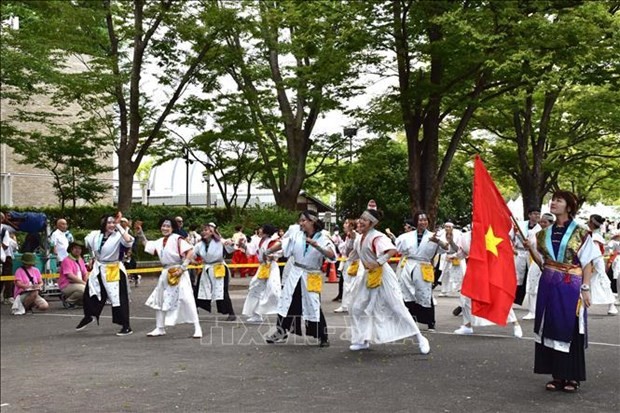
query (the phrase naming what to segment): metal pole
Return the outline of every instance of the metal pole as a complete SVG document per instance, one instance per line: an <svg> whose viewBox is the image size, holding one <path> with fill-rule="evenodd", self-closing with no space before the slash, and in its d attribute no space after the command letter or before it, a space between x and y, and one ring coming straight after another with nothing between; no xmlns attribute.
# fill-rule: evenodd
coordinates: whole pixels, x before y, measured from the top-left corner
<svg viewBox="0 0 620 413"><path fill-rule="evenodd" d="M185 153L186 171L186 203L186 207L190 206L189 205L189 151L186 147L185 149Z"/></svg>

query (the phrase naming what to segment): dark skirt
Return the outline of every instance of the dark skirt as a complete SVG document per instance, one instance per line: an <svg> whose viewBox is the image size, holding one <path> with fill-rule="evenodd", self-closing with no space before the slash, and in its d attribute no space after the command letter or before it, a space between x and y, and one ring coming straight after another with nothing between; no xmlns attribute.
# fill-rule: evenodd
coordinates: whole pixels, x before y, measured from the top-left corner
<svg viewBox="0 0 620 413"><path fill-rule="evenodd" d="M126 328L130 328L129 313L129 300L127 284L127 276L125 272L120 270L119 291L120 306L116 307L112 307L112 322ZM108 295L102 280L102 273L97 274L101 290L101 300L97 300L97 296L90 296L89 283L86 284L83 297L83 308L85 317L95 317L98 323L102 311L108 299Z"/></svg>
<svg viewBox="0 0 620 413"><path fill-rule="evenodd" d="M513 302L513 303L518 305L522 305L526 294L527 288L527 275L522 285L517 285L516 287L515 298Z"/></svg>
<svg viewBox="0 0 620 413"><path fill-rule="evenodd" d="M554 379L565 380L573 380L581 382L586 380L585 351L585 335L579 334L579 323L575 321L575 325L569 353L557 351L538 343L535 346L535 358L534 373L539 374L551 374Z"/></svg>
<svg viewBox="0 0 620 413"><path fill-rule="evenodd" d="M229 284L231 275L230 270L226 265L226 274L224 280L224 291L222 300L216 300L216 304L217 312L221 314L235 315L231 299L229 293ZM198 287L200 283L202 275L202 270L197 276L195 284L192 285L194 296L197 308L201 308L209 312L212 310L211 304L211 300L198 299Z"/></svg>
<svg viewBox="0 0 620 413"><path fill-rule="evenodd" d="M289 332L301 336L303 335L302 327L303 321L302 314L301 279L300 279L294 291L290 307L289 307L286 318L278 314L277 323L277 327L280 332ZM319 322L306 321L305 324L306 335L319 339L326 342L328 338L326 320L322 311L320 308L320 318Z"/></svg>
<svg viewBox="0 0 620 413"><path fill-rule="evenodd" d="M429 308L423 306L413 301L409 302L405 302L405 304L410 313L417 322L423 324L427 324L429 328L435 328L435 309L434 304L431 297L431 307Z"/></svg>

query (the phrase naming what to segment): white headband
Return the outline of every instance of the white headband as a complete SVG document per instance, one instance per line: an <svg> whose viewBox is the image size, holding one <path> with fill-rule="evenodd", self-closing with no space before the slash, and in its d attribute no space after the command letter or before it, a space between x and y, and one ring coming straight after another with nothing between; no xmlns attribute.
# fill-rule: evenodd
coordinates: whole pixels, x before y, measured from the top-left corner
<svg viewBox="0 0 620 413"><path fill-rule="evenodd" d="M312 214L310 214L302 213L303 216L313 222L317 222L319 217Z"/></svg>
<svg viewBox="0 0 620 413"><path fill-rule="evenodd" d="M364 211L361 216L361 218L363 218L369 221L374 224L376 224L380 221L367 211Z"/></svg>

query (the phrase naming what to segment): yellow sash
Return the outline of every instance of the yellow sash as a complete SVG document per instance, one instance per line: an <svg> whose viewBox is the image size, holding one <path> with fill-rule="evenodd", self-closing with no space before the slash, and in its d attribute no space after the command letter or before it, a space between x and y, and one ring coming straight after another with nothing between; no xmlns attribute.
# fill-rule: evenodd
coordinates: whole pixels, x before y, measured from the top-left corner
<svg viewBox="0 0 620 413"><path fill-rule="evenodd" d="M382 275L383 269L381 266L374 269L368 271L367 283L366 284L367 288L372 289L379 287L382 283Z"/></svg>
<svg viewBox="0 0 620 413"><path fill-rule="evenodd" d="M434 282L434 270L432 265L427 263L421 263L420 266L422 274L422 277L425 282Z"/></svg>
<svg viewBox="0 0 620 413"><path fill-rule="evenodd" d="M266 264L261 264L258 269L257 272L257 278L260 279L268 279L270 275L270 266Z"/></svg>
<svg viewBox="0 0 620 413"><path fill-rule="evenodd" d="M224 264L217 264L213 266L214 277L217 278L224 278L226 274L226 270Z"/></svg>
<svg viewBox="0 0 620 413"><path fill-rule="evenodd" d="M452 258L451 261L452 265L457 266L459 266L461 261L460 260L459 258Z"/></svg>
<svg viewBox="0 0 620 413"><path fill-rule="evenodd" d="M403 257L400 264L400 267L403 268L406 266L407 261L407 257Z"/></svg>
<svg viewBox="0 0 620 413"><path fill-rule="evenodd" d="M114 263L112 264L106 264L105 269L106 267L106 282L116 282L120 281L120 270L119 263Z"/></svg>
<svg viewBox="0 0 620 413"><path fill-rule="evenodd" d="M321 293L322 287L322 280L323 274L321 273L308 273L307 278L307 288L308 292Z"/></svg>
<svg viewBox="0 0 620 413"><path fill-rule="evenodd" d="M356 276L359 268L359 260L354 260L349 266L347 270L347 274L350 276Z"/></svg>
<svg viewBox="0 0 620 413"><path fill-rule="evenodd" d="M168 269L167 276L167 280L169 285L171 286L175 286L179 284L183 272L182 268L178 267L172 267Z"/></svg>

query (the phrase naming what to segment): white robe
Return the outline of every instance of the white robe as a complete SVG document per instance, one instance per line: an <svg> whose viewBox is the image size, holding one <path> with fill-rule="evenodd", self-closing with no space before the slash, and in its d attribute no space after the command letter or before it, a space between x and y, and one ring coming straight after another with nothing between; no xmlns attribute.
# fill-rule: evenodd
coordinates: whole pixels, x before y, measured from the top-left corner
<svg viewBox="0 0 620 413"><path fill-rule="evenodd" d="M363 275L363 266L359 265L357 275L349 275L348 272L351 262L348 260L342 262L341 276L343 277L343 291L341 303L341 307L347 311L350 307L354 292L361 277L358 275ZM351 253L354 244L354 240L347 237L346 241L341 244L340 252L345 258ZM362 237L358 233L355 237Z"/></svg>
<svg viewBox="0 0 620 413"><path fill-rule="evenodd" d="M455 252L451 246L445 253L441 254L440 263L440 268L442 272L439 280L442 284L441 289L442 293L460 292L463 279L466 269L466 264L465 255L459 246ZM461 231L453 230L453 240L457 247L462 236ZM441 237L442 241L448 242L445 235ZM458 264L453 263L458 260Z"/></svg>
<svg viewBox="0 0 620 413"><path fill-rule="evenodd" d="M516 253L515 258L515 267L517 279L517 285L522 285L526 279L530 267L532 262L529 251L523 244L521 240L521 236L516 234L513 229L510 233ZM542 229L538 223L531 229L529 229L529 220L527 221L522 221L519 223L519 227L526 238L532 242L533 236Z"/></svg>
<svg viewBox="0 0 620 413"><path fill-rule="evenodd" d="M263 262L263 253L279 238L276 232L271 238L264 237L259 244L258 254L260 264L269 266L269 279L258 279L258 270L252 278L249 285L248 292L243 309L242 314L247 316L277 314L278 302L280 298L281 290L280 272L278 266L277 259L267 262Z"/></svg>
<svg viewBox="0 0 620 413"><path fill-rule="evenodd" d="M307 279L308 273L322 272L321 268L324 259L332 262L334 261L325 257L315 248L306 244L306 234L302 231L296 231L293 229L292 233L286 238L283 237L282 247L284 256L289 257L294 257L294 263L290 266L290 270L287 275L282 289L277 311L280 316L286 317L292 301L293 295L298 283L301 282L302 315L303 321L319 322L320 318L320 294L315 292L309 292L307 289ZM315 239L322 249L332 250L335 258L336 254L335 247L330 239L320 232L315 235Z"/></svg>
<svg viewBox="0 0 620 413"><path fill-rule="evenodd" d="M133 236L128 243L118 231L114 231L108 238L106 242L102 245L103 234L97 230L90 233L86 236L85 243L94 256L95 260L92 271L89 276L88 283L90 296L97 296L97 300L101 300L101 287L98 275L102 274L101 280L111 303L113 307L120 307L120 280L107 282L106 278L106 265L118 263L120 270L126 274L125 268L121 258L121 246L131 248L133 244Z"/></svg>
<svg viewBox="0 0 620 413"><path fill-rule="evenodd" d="M360 271L356 277L359 278L353 296L349 312L351 316L351 342L356 344L367 343L386 343L406 338L420 333L416 323L405 306L396 275L388 263L383 264L382 281L380 286L371 289L367 287L368 272L364 267L363 263L377 262L377 257L382 255L388 250L396 248L386 235L372 228L366 235L363 242L361 236L356 238L354 248L349 257L349 261L360 259ZM373 244L377 252L373 252Z"/></svg>
<svg viewBox="0 0 620 413"><path fill-rule="evenodd" d="M224 283L225 277L217 278L215 276L214 266L218 264L225 264L224 257L224 245L221 241L217 241L212 238L207 249L204 241L199 242L194 248L194 254L201 257L203 261L203 266L201 278L198 287L198 299L203 300L223 300L224 296ZM226 251L231 252L234 250L234 246L227 246Z"/></svg>
<svg viewBox="0 0 620 413"><path fill-rule="evenodd" d="M427 308L431 308L432 298L432 282L423 281L420 263L431 264L435 254L444 252L446 251L430 240L434 233L425 231L419 246L418 244L417 231L415 230L401 235L397 241L397 249L403 256L399 265L399 280L402 293L405 302L415 302L420 305Z"/></svg>
<svg viewBox="0 0 620 413"><path fill-rule="evenodd" d="M590 284L591 288L591 300L592 304L613 304L615 300L611 286L611 282L606 273L604 257L600 256L593 260L593 272ZM601 244L601 245L605 245L605 241L599 232L592 232L592 240ZM598 244L595 244L598 248Z"/></svg>
<svg viewBox="0 0 620 413"><path fill-rule="evenodd" d="M182 238L177 234L171 234L168 239L164 247L163 242L164 238L147 242L145 246L145 252L158 256L164 268L159 277L157 285L147 300L145 304L153 309L165 312L165 326L171 326L182 323L195 323L198 319L198 315L193 294L191 283L188 271L184 271L178 284L172 287L168 282L168 270L173 267L181 265L186 252L192 249L192 245Z"/></svg>

